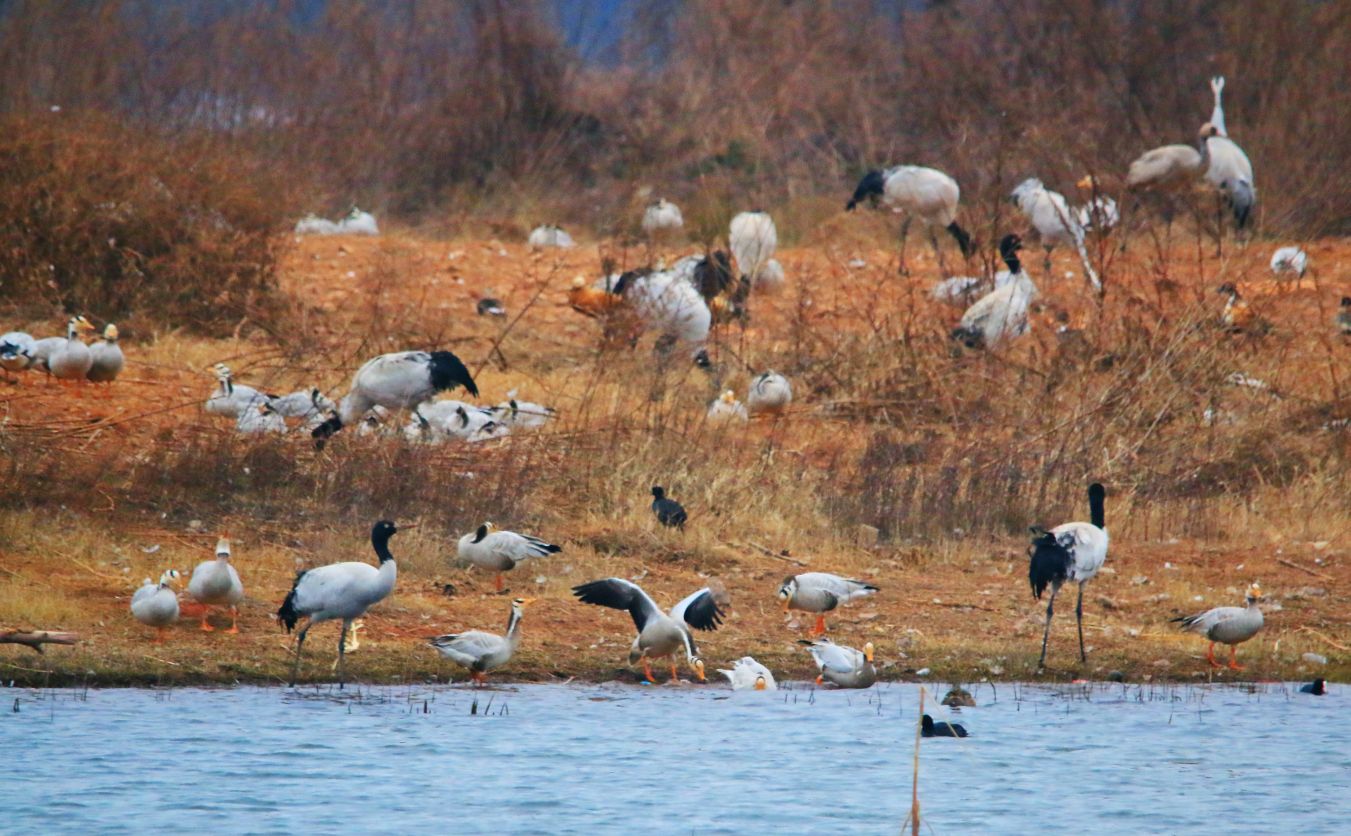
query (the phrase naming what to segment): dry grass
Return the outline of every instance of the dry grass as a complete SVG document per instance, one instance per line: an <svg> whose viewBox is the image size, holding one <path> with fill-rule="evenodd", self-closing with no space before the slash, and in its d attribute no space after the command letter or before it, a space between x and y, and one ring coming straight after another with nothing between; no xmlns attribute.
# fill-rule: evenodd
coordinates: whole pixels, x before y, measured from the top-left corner
<svg viewBox="0 0 1351 836"><path fill-rule="evenodd" d="M1318 284L1258 298L1268 247L1256 245L1216 258L1188 243L1160 256L1135 240L1111 273L1104 307L1068 278L1043 283L1047 297L1086 330L1082 340L1062 341L1041 321L1027 339L991 356L954 356L943 335L958 313L929 304L922 292L935 275L929 253L911 252L914 279L895 277L893 255L853 232L782 256L792 280L786 295L756 301L751 329L720 334L713 373L654 364L648 339L632 352L597 349L598 327L569 310L562 296L573 274L593 274L604 252L639 258L611 242L543 256L491 239L302 240L280 273L300 318L276 337L202 339L171 332L128 342L129 369L109 398L74 398L30 376L4 386L6 490L0 493L0 623L80 631L89 641L41 660L59 677L115 682L273 680L284 673L286 641L269 620L298 566L367 557L369 523L383 515L424 525L394 540L401 571L398 593L372 615L352 670L367 679L442 677L449 671L418 639L462 627L501 628L506 608L487 576L450 567L455 538L485 519L562 542L565 553L515 573L509 583L543 599L528 615L526 642L510 676L616 676L630 637L626 616L574 604L569 586L602 575L637 577L660 601L672 601L714 576L730 588L734 607L726 628L700 642L712 662L751 653L791 675L807 675L807 659L793 643L807 624L782 620L772 592L798 564L870 578L884 593L830 618L840 641L875 641L892 677L926 667L946 678L1032 677L1043 609L1026 592L1024 526L1081 517L1086 481L1107 482L1113 546L1108 572L1088 588L1089 666L1071 665L1072 619L1057 620L1049 676L1188 678L1202 674L1199 640L1178 634L1166 620L1177 613L1236 601L1255 577L1282 608L1244 655L1256 676L1303 677L1307 650L1333 657L1326 674L1345 676L1347 538L1346 432L1321 428L1345 412L1346 347L1329 336L1330 305L1348 282L1342 241L1313 244ZM227 358L244 379L278 391L314 382L338 394L363 356L405 346L451 346L475 369L487 403L511 390L561 410L549 429L474 448L432 448L342 434L320 454L301 436L247 441L199 412L210 362ZM170 566L188 570L228 531L250 594L239 639L180 626L169 646L152 648L125 608L134 585ZM784 419L724 429L703 422L704 402L770 365L792 376L798 401ZM1275 327L1263 338L1227 334L1212 325L1218 308L1209 289L1225 279L1241 281ZM650 484L663 484L693 512L684 535L659 529L648 510ZM522 318L512 327L470 315L476 297L491 290ZM1237 371L1270 383L1262 392L1226 382ZM859 523L881 530L876 548L857 545ZM11 675L33 678L36 659L17 658ZM310 673L327 674L318 651Z"/></svg>

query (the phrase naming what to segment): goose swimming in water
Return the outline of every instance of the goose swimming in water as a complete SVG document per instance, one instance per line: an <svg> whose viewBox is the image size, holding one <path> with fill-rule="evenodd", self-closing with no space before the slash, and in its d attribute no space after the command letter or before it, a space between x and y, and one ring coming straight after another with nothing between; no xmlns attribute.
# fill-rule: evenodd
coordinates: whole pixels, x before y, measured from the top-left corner
<svg viewBox="0 0 1351 836"><path fill-rule="evenodd" d="M629 652L629 665L641 662L648 682L655 682L651 667L651 659L666 657L670 660L671 683L679 682L675 654L683 649L690 665L700 682L705 681L704 662L699 658L691 629L715 631L725 616L711 589L706 587L691 594L674 606L668 614L661 611L650 597L636 584L622 578L608 578L573 587L573 594L584 603L628 611L638 632Z"/></svg>
<svg viewBox="0 0 1351 836"><path fill-rule="evenodd" d="M158 584L154 584L149 578L145 579L142 586L134 593L130 605L130 611L139 622L156 628L157 633L153 643L163 643L165 636L165 628L178 620L180 607L177 596L171 587L171 583L181 576L177 570L170 569L162 573Z"/></svg>
<svg viewBox="0 0 1351 836"><path fill-rule="evenodd" d="M471 565L495 572L495 589L500 594L503 590L503 573L510 571L524 561L545 557L562 551L562 547L528 535L497 529L492 522L484 522L476 531L461 537L458 542L458 560L463 565Z"/></svg>
<svg viewBox="0 0 1351 836"><path fill-rule="evenodd" d="M188 592L196 601L204 605L200 623L201 630L210 632L215 629L206 621L210 607L228 607L231 614L231 627L224 632L237 635L238 604L243 600L244 590L239 575L232 563L230 541L226 538L220 538L216 546L215 559L200 563L194 570L188 585Z"/></svg>
<svg viewBox="0 0 1351 836"><path fill-rule="evenodd" d="M391 594L397 578L397 565L388 545L391 537L399 531L416 527L406 524L401 530L392 521L382 520L373 525L370 540L379 561L378 569L365 562L353 561L326 565L300 572L277 614L289 634L301 618L308 618L308 623L299 631L290 685L294 686L299 672L304 642L311 627L328 620L342 619L342 627L339 638L338 665L340 689L343 685L345 673L344 664L346 637L352 621L364 615L368 609Z"/></svg>
<svg viewBox="0 0 1351 836"><path fill-rule="evenodd" d="M381 355L365 363L354 376L350 392L340 401L336 414L312 430L312 435L320 444L347 425L355 423L376 405L391 409L413 409L439 392L461 386L476 398L479 394L477 386L470 373L458 357L449 351L406 351Z"/></svg>
<svg viewBox="0 0 1351 836"><path fill-rule="evenodd" d="M822 636L826 631L824 613L831 611L842 604L871 595L879 591L878 587L862 581L822 572L811 572L787 577L783 582L777 595L782 602L786 614L791 608L817 614L816 624L810 635Z"/></svg>
<svg viewBox="0 0 1351 836"><path fill-rule="evenodd" d="M799 644L805 645L811 654L820 672L815 682L818 686L828 682L842 688L867 688L876 682L877 674L874 664L874 645L870 642L865 643L862 651L836 644L828 638L820 638L813 640L799 640Z"/></svg>
<svg viewBox="0 0 1351 836"><path fill-rule="evenodd" d="M488 672L504 665L510 660L518 645L521 637L520 627L525 607L534 602L534 598L517 598L512 601L510 615L505 636L476 630L438 636L429 640L429 644L443 656L467 669L473 681L480 684L486 684Z"/></svg>
<svg viewBox="0 0 1351 836"><path fill-rule="evenodd" d="M1048 603L1039 668L1044 666L1054 601L1061 586L1070 581L1078 583L1078 602L1076 608L1081 662L1086 662L1082 623L1083 586L1097 574L1104 564L1108 553L1109 537L1105 527L1105 488L1095 482L1088 489L1091 522L1069 522L1048 530L1035 526L1031 528L1032 544L1029 550L1029 580L1034 598L1039 601L1048 585L1052 591Z"/></svg>
<svg viewBox="0 0 1351 836"><path fill-rule="evenodd" d="M1214 657L1214 646L1217 642L1231 645L1228 667L1237 671L1245 669L1236 662L1236 646L1254 637L1264 627L1264 617L1258 605L1263 595L1261 588L1256 582L1249 587L1246 597L1246 607L1225 606L1217 607L1197 615L1174 618L1171 622L1180 623L1181 629L1202 635L1210 641L1206 657L1211 666L1217 668L1222 666Z"/></svg>

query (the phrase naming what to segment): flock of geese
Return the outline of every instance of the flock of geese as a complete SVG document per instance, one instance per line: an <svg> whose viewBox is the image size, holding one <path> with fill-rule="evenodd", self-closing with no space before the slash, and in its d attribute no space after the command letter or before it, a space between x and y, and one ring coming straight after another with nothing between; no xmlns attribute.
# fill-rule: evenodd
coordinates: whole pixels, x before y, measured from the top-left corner
<svg viewBox="0 0 1351 836"><path fill-rule="evenodd" d="M230 419L242 433L308 432L318 447L349 426L359 434L392 432L420 441L481 441L546 424L554 410L514 398L490 407L437 397L458 388L477 399L480 390L466 365L451 351L398 351L371 358L356 371L346 395L335 402L313 387L278 396L236 381L226 365L215 365L216 387L204 403L206 413ZM636 341L640 333L655 332L658 359L681 357L707 369L709 331L718 322L748 321L751 293L771 293L784 285L774 222L765 211L736 214L728 228L728 249L622 272L607 268L597 281L575 278L567 295L574 311L604 321L607 336ZM706 675L692 631L715 631L727 614L726 594L705 586L665 610L631 580L610 577L578 585L572 592L580 602L629 612L637 631L627 659L653 681L652 662L666 659L674 682L681 654L700 682ZM1177 193L1204 184L1231 210L1237 228L1246 227L1257 195L1251 162L1225 130L1221 78L1212 80L1215 109L1192 145L1169 145L1149 151L1131 164L1124 183L1132 190ZM276 615L289 631L305 620L297 635L293 684L310 627L333 619L342 621L337 666L341 682L348 631L367 610L394 591L398 570L388 542L402 528L384 519L370 530L378 565L357 561L322 566L300 573ZM988 348L1025 333L1038 288L1021 263L1022 237L1010 232L998 244L1006 270L990 278L950 277L933 289L934 297L966 306L950 337L973 349ZM1064 583L1076 582L1080 659L1087 661L1082 630L1083 589L1106 562L1109 541L1104 518L1105 489L1096 483L1088 491L1091 520L1032 530L1028 579L1037 600L1050 589L1039 664L1044 666L1055 598ZM784 609L815 614L815 627L803 642L819 669L818 682L849 688L866 688L878 678L872 643L853 649L826 639L825 613L880 590L867 582L820 571L787 577L777 592ZM952 177L931 167L904 165L867 172L845 207L880 204L904 215L901 252L912 219L921 220L942 265L943 256L935 231L943 228L967 258L977 245L957 220L961 188ZM39 370L60 381L112 382L125 366L115 324L107 324L100 342L88 346L79 335L95 329L84 316L71 317L64 337L37 339L18 331L0 336L0 367L11 372ZM1103 191L1103 179L1089 175L1078 183L1089 199L1077 208L1036 178L1022 181L1010 194L1046 249L1046 271L1053 248L1066 245L1079 253L1089 285L1102 288L1083 244L1088 230L1108 230L1121 219L1116 202ZM475 631L437 636L428 643L446 658L468 670L476 683L510 661L521 640L521 623L531 598L515 598L504 635ZM457 561L494 572L496 590L503 590L503 572L561 551L561 546L485 523L458 540ZM743 403L728 389L708 406L708 420L728 424L781 413L793 402L793 386L785 376L769 368L752 377ZM1220 607L1178 621L1212 642L1206 657L1215 665L1214 642L1231 645L1229 667L1238 668L1234 648L1261 631L1260 588L1253 583L1245 607ZM207 608L229 608L234 632L243 587L225 538L214 556L194 570L186 593L202 610L201 628L208 631ZM163 633L181 614L172 568L154 582L147 578L130 603L135 619ZM640 226L653 240L680 230L684 221L678 205L662 198L645 209ZM773 690L774 674L747 655L721 671L736 688ZM654 518L663 526L682 529L690 515L658 485L652 488ZM1297 248L1281 248L1270 262L1277 275L1304 275L1308 256ZM375 235L374 218L356 210L339 224L306 218L307 231L324 232L346 223ZM557 226L543 226L528 236L531 247L570 247L574 240ZM1230 284L1225 319L1238 322L1243 300ZM1337 326L1351 335L1351 298L1343 298ZM477 306L481 315L503 315L501 303L486 298ZM403 411L412 417L401 429L389 420Z"/></svg>
<svg viewBox="0 0 1351 836"><path fill-rule="evenodd" d="M731 599L720 583L694 590L667 611L634 581L613 576L579 584L570 591L580 603L628 612L636 631L626 659L630 666L641 666L645 682L657 682L652 663L665 659L672 683L681 682L678 664L682 656L696 680L706 682L706 670L693 631L716 631L727 617ZM389 542L398 531L414 527L383 520L374 524L369 537L378 563L353 561L330 564L300 572L275 615L289 633L300 624L290 682L293 687L299 676L305 640L313 626L332 620L341 620L336 665L340 686L345 680L345 657L354 623L394 591L399 570ZM1033 526L1027 574L1035 599L1050 589L1039 667L1044 667L1056 595L1066 582L1078 583L1077 618L1080 661L1087 662L1082 623L1084 586L1099 573L1107 558L1109 539L1105 525L1105 488L1096 482L1088 490L1090 521L1064 523L1048 530ZM817 616L803 644L819 670L815 683L843 688L868 688L878 680L872 641L857 650L826 638L825 615L841 606L880 592L872 583L815 570L786 577L776 593L786 615L792 609ZM431 637L426 643L446 659L465 669L474 683L486 683L488 673L509 663L521 642L524 611L536 599L513 598L505 634L476 630ZM502 574L525 562L562 552L562 547L529 535L500 530L486 522L459 539L457 563L494 571L496 591L503 592ZM1221 607L1173 620L1210 641L1206 656L1211 666L1220 667L1213 653L1216 642L1231 645L1229 667L1237 671L1236 646L1254 637L1263 627L1260 587L1254 582L1247 593L1247 607ZM237 632L238 608L245 590L232 560L229 539L221 538L213 560L203 562L194 570L186 592L201 609L201 630L211 631L206 614L213 608L228 608L232 618L229 633ZM163 641L166 628L180 618L180 602L172 586L181 573L169 568L156 583L147 578L131 600L130 611L139 622L157 629L156 642ZM774 674L752 657L745 655L720 671L736 690L776 690ZM654 486L652 512L662 526L680 529L689 521L685 508Z"/></svg>

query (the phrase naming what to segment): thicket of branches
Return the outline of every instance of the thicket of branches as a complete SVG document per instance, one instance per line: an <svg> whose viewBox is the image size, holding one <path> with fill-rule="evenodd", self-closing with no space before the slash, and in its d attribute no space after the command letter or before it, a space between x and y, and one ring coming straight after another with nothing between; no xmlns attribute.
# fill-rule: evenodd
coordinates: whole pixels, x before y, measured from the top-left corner
<svg viewBox="0 0 1351 836"><path fill-rule="evenodd" d="M59 106L68 116L96 110L176 142L209 140L224 154L244 149L285 173L304 208L337 212L352 202L442 227L468 216L564 220L612 232L629 223L644 186L681 200L781 207L808 198L838 202L860 172L870 165L903 161L933 164L953 173L971 199L991 199L1033 174L1064 190L1083 171L1117 172L1147 147L1190 140L1210 112L1209 76L1224 73L1229 131L1255 161L1264 229L1301 237L1351 231L1351 183L1342 174L1351 162L1351 92L1344 83L1351 42L1351 7L1344 3L1103 0L952 0L917 8L890 1L661 0L636 7L622 41L608 54L582 59L566 41L551 3L476 0L454 3L156 3L149 0L20 0L0 6L0 114L25 115Z"/></svg>

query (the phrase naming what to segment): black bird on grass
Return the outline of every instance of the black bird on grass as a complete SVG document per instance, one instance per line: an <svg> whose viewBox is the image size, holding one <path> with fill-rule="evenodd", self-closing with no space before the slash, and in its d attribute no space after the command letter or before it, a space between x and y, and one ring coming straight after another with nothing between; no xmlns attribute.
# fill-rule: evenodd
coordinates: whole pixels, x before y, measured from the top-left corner
<svg viewBox="0 0 1351 836"><path fill-rule="evenodd" d="M687 511L676 501L666 497L664 488L660 486L654 486L651 491L654 498L651 507L658 520L663 526L677 528L682 530L687 520Z"/></svg>
<svg viewBox="0 0 1351 836"><path fill-rule="evenodd" d="M1325 686L1325 680L1322 678L1317 678L1312 682L1304 685L1300 688L1300 692L1320 696L1325 695L1326 691Z"/></svg>
<svg viewBox="0 0 1351 836"><path fill-rule="evenodd" d="M477 313L480 316L489 315L498 317L502 317L506 316L506 310L501 301L495 298L485 297L478 300L476 307Z"/></svg>
<svg viewBox="0 0 1351 836"><path fill-rule="evenodd" d="M964 738L969 736L965 728L959 724L944 722L935 722L929 714L923 714L921 734L924 738L938 737L951 737Z"/></svg>

